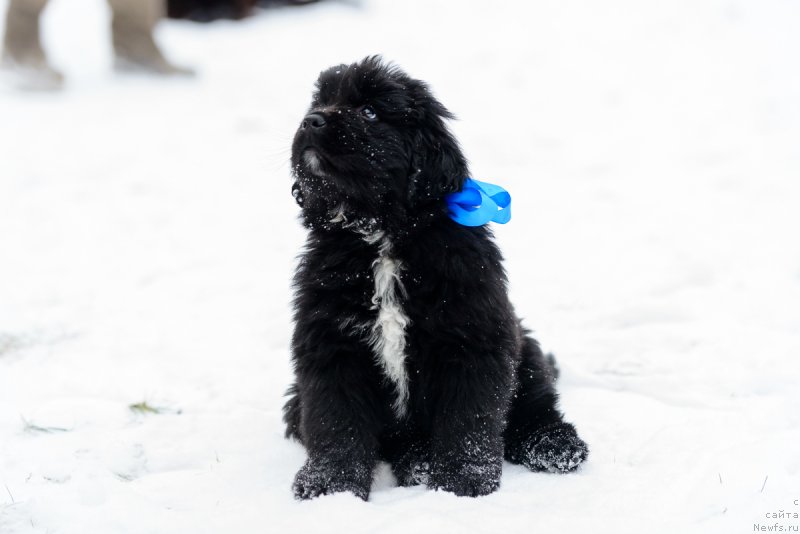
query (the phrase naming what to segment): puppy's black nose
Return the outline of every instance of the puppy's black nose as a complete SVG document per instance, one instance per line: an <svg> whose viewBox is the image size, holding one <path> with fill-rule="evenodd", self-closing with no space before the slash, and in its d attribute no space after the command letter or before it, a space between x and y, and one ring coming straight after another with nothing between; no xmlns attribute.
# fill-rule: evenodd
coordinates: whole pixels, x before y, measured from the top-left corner
<svg viewBox="0 0 800 534"><path fill-rule="evenodd" d="M309 127L317 129L324 127L326 123L324 115L318 112L314 112L307 115L304 119L302 125L304 129Z"/></svg>

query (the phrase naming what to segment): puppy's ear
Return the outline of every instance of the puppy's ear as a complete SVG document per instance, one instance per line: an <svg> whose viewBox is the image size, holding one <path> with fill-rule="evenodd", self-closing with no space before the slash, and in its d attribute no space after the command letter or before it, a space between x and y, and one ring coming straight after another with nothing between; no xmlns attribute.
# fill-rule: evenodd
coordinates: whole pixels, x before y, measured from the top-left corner
<svg viewBox="0 0 800 534"><path fill-rule="evenodd" d="M412 205L441 198L446 194L460 190L468 174L467 162L457 141L447 127L445 120L456 118L442 104L433 97L423 82L413 81L412 92L415 96L414 105L410 112L416 123L416 135L413 143L410 174L409 195Z"/></svg>

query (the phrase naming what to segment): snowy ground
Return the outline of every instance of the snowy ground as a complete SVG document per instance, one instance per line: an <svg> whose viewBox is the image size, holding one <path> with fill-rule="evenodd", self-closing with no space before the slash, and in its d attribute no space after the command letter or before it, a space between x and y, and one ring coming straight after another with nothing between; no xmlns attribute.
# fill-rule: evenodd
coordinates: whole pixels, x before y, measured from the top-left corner
<svg viewBox="0 0 800 534"><path fill-rule="evenodd" d="M45 20L45 38L54 62L69 78L62 94L0 93L0 533L54 533L517 532L754 532L754 524L800 529L800 519L770 516L800 512L800 67L800 7L793 1L678 0L474 2L368 0L271 11L244 23L164 23L158 33L172 57L200 69L196 80L162 80L111 74L106 5L99 0L54 0ZM417 488L396 488L384 466L367 504L345 494L298 504L288 489L305 455L300 445L282 439L281 398L289 379L289 279L303 236L289 190L288 145L319 69L378 51L426 80L462 120L453 125L472 162L474 177L503 184L514 194L514 221L496 232L507 257L514 301L547 349L556 351L563 369L562 406L592 447L592 457L579 473L568 476L534 474L507 464L500 491L477 501ZM128 407L142 401L162 412L137 414Z"/></svg>

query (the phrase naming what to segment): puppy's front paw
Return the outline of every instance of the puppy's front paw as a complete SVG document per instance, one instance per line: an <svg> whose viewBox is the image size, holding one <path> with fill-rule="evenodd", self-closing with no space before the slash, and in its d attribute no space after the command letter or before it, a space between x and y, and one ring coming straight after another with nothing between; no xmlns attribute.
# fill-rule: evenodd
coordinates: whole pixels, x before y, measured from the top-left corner
<svg viewBox="0 0 800 534"><path fill-rule="evenodd" d="M533 471L547 471L555 473L565 473L575 470L588 456L588 448L586 444L578 435L573 425L565 422L560 422L544 427L533 434L527 442L523 444L518 456L521 463Z"/></svg>
<svg viewBox="0 0 800 534"><path fill-rule="evenodd" d="M498 456L476 462L475 460L461 461L454 459L444 462L434 462L431 468L428 484L431 489L448 491L460 496L467 496L474 497L488 495L499 488L502 469L502 458Z"/></svg>
<svg viewBox="0 0 800 534"><path fill-rule="evenodd" d="M342 464L321 460L315 460L309 459L296 475L293 485L294 496L299 500L305 500L324 495L348 491L365 501L368 497L371 483L372 471L368 466L356 464Z"/></svg>

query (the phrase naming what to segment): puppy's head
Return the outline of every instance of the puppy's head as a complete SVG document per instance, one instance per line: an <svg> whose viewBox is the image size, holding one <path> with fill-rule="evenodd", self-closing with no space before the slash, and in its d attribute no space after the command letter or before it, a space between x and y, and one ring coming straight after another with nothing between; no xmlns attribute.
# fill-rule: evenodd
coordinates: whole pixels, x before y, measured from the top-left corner
<svg viewBox="0 0 800 534"><path fill-rule="evenodd" d="M322 72L317 82L311 105L295 136L292 149L292 162L295 179L295 195L307 215L322 221L341 211L349 218L384 220L407 217L417 211L441 205L443 195L460 189L467 174L467 164L457 143L445 124L445 119L453 118L449 111L434 98L424 82L411 78L397 67L383 63L379 57L369 57L357 63L336 66Z"/></svg>

